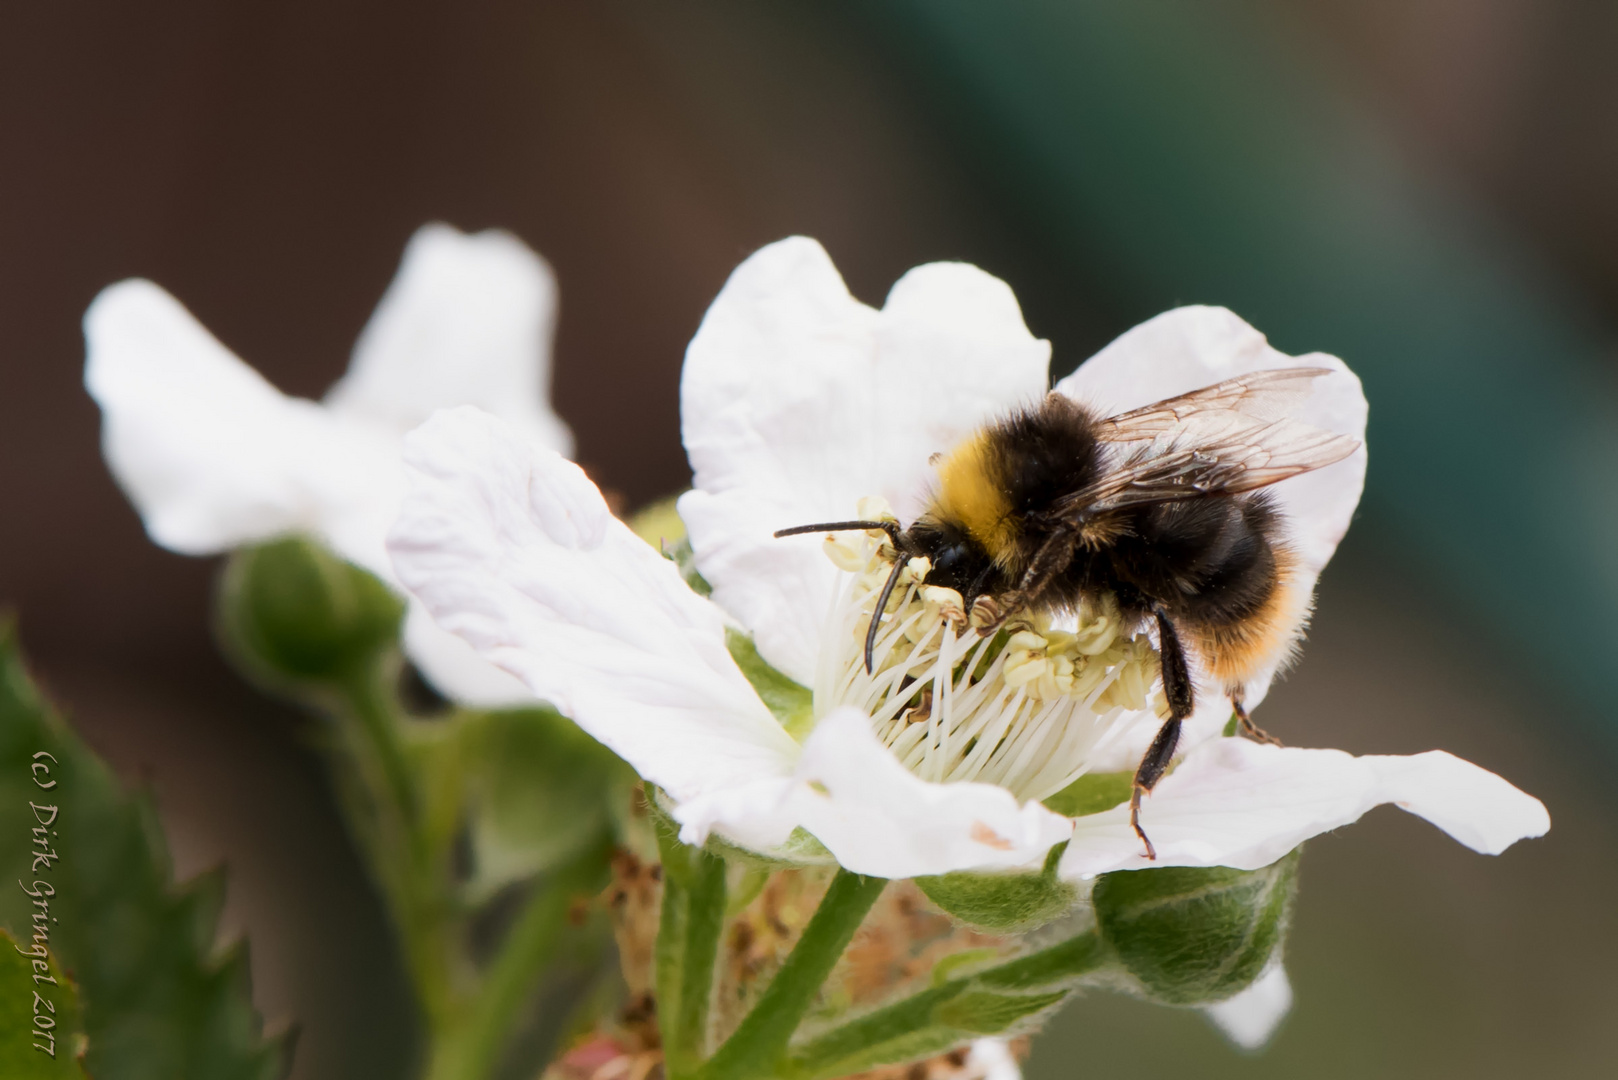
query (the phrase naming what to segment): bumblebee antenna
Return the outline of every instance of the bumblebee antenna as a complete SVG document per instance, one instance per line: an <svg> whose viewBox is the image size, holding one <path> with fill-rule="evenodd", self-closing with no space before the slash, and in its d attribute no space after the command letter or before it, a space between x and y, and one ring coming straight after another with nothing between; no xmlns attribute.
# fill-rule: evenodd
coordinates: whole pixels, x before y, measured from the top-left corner
<svg viewBox="0 0 1618 1080"><path fill-rule="evenodd" d="M778 530L772 535L776 538L822 532L882 530L887 534L897 550L904 551L903 533L896 522L871 520L849 520L843 521L803 525Z"/></svg>
<svg viewBox="0 0 1618 1080"><path fill-rule="evenodd" d="M906 555L915 550L896 521L848 520L843 521L803 525L778 530L772 535L776 538L823 532L883 530L890 539L898 556L876 603L866 635L864 657L867 674L874 674L874 649L881 616L896 586L901 572L907 564Z"/></svg>
<svg viewBox="0 0 1618 1080"><path fill-rule="evenodd" d="M864 654L865 664L868 675L874 674L874 649L879 626L879 621L902 573L908 562L901 557L896 562L886 581L873 610L866 636Z"/></svg>

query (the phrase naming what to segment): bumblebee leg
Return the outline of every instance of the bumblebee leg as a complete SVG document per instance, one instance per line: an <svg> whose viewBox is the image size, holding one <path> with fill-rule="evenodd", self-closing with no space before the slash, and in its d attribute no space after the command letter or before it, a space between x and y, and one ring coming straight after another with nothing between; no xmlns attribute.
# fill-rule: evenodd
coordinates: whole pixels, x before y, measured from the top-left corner
<svg viewBox="0 0 1618 1080"><path fill-rule="evenodd" d="M1131 798L1131 826L1146 847L1146 859L1156 861L1156 852L1139 821L1142 795L1149 794L1168 769L1179 740L1183 719L1191 714L1195 700L1184 651L1173 626L1161 608L1155 608L1154 613L1158 622L1160 659L1165 697L1169 706L1170 717L1162 726L1141 761L1134 779Z"/></svg>
<svg viewBox="0 0 1618 1080"><path fill-rule="evenodd" d="M1134 779L1130 803L1131 809L1131 826L1145 847L1145 857L1155 862L1156 856L1155 849L1140 823L1141 796L1150 793L1166 771L1173 757L1181 732L1181 719L1171 718L1163 724L1141 761Z"/></svg>
<svg viewBox="0 0 1618 1080"><path fill-rule="evenodd" d="M1282 742L1253 723L1244 705L1241 692L1238 690L1230 695L1231 703L1241 732L1254 740L1276 746L1283 746Z"/></svg>
<svg viewBox="0 0 1618 1080"><path fill-rule="evenodd" d="M1171 717L1178 722L1191 714L1194 703L1194 693L1184 650L1173 625L1161 607L1153 607L1159 631L1159 649L1162 683Z"/></svg>

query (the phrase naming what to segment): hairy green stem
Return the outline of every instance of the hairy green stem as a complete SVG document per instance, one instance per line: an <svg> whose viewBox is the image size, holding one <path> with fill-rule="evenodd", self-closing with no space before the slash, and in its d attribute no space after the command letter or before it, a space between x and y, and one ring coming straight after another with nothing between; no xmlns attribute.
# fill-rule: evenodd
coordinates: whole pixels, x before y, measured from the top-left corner
<svg viewBox="0 0 1618 1080"><path fill-rule="evenodd" d="M706 851L680 843L671 828L664 827L657 833L664 871L664 888L657 952L658 1013L667 1071L675 1078L693 1075L707 1050L707 1032L715 964L726 913L726 865L723 859Z"/></svg>
<svg viewBox="0 0 1618 1080"><path fill-rule="evenodd" d="M426 1076L427 1080L481 1080L491 1074L507 1044L515 1019L554 956L575 900L598 891L604 884L612 848L609 838L605 837L537 884L485 974L478 991L436 1035Z"/></svg>
<svg viewBox="0 0 1618 1080"><path fill-rule="evenodd" d="M785 1053L789 1041L835 965L887 883L885 879L862 876L840 869L804 932L774 979L732 1035L699 1071L700 1080L753 1080L772 1075Z"/></svg>
<svg viewBox="0 0 1618 1080"><path fill-rule="evenodd" d="M687 891L685 950L678 1004L667 1036L672 1040L666 1044L668 1059L694 1063L707 1053L707 1035L714 971L726 910L726 867L723 860L705 852L693 859L691 887Z"/></svg>
<svg viewBox="0 0 1618 1080"><path fill-rule="evenodd" d="M433 851L420 825L418 798L403 741L402 724L387 687L385 674L380 665L345 679L333 707L349 777L351 818L358 817L356 832L380 885L402 942L415 991L431 1028L440 1028L454 1009L457 993L465 988L465 972L459 970L455 940L455 905L449 890L447 852Z"/></svg>
<svg viewBox="0 0 1618 1080"><path fill-rule="evenodd" d="M793 1080L824 1080L884 1064L899 1063L955 1046L974 1033L950 1027L944 1006L973 990L1031 995L1027 1000L1039 1001L1040 991L1067 990L1108 964L1108 953L1092 931L1039 951L941 984L826 1031L799 1046L775 1072Z"/></svg>

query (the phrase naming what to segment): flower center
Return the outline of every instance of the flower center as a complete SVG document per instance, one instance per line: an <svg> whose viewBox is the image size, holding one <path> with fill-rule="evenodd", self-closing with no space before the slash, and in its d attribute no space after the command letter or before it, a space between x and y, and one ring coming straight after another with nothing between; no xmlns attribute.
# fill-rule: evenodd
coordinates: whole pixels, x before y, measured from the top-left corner
<svg viewBox="0 0 1618 1080"><path fill-rule="evenodd" d="M879 738L917 775L934 782L977 781L998 784L1022 799L1041 799L1058 792L1087 772L1095 755L1146 708L1161 709L1161 692L1152 693L1158 673L1158 655L1146 635L1125 636L1115 601L1103 596L1059 629L1050 615L1022 611L989 634L980 633L981 609L969 620L961 594L952 589L921 584L931 566L926 558L910 558L879 621L871 673L865 669L864 647L872 612L897 555L884 532L833 534L824 543L829 558L849 575L831 614L813 694L817 716L848 704L866 711ZM866 520L893 519L884 502L873 498L860 501L860 516Z"/></svg>

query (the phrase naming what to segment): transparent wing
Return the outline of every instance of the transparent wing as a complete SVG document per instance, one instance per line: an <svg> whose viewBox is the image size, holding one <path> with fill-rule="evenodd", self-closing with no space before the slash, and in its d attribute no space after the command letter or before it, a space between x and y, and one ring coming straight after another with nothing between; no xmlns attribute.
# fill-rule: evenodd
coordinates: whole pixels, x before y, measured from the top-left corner
<svg viewBox="0 0 1618 1080"><path fill-rule="evenodd" d="M1330 368L1298 367L1250 373L1108 418L1099 425L1098 437L1107 442L1148 441L1170 436L1182 445L1220 441L1224 434L1247 428L1254 422L1280 421L1308 396L1313 379L1332 373Z"/></svg>
<svg viewBox="0 0 1618 1080"><path fill-rule="evenodd" d="M1183 500L1212 494L1235 494L1254 490L1346 458L1361 444L1355 439L1290 419L1262 420L1228 410L1215 430L1192 430L1195 440L1184 437L1195 424L1165 432L1088 487L1058 502L1057 511L1063 516L1090 515L1147 503Z"/></svg>

